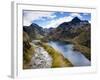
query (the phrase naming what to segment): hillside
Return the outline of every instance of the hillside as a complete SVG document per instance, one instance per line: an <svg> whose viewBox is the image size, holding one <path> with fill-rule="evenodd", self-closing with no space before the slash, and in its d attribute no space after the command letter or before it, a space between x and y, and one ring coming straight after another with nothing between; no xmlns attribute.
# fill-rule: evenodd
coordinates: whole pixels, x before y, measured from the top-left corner
<svg viewBox="0 0 100 80"><path fill-rule="evenodd" d="M62 56L64 55L62 55L57 51L50 46L42 43L41 46L40 44L41 42L38 40L33 41L29 40L31 39L29 35L28 36L27 32L25 32L24 28L23 31L23 69L29 69L44 68L49 68L53 67L51 68L58 67L67 67L72 66L72 65L69 60L66 59ZM35 37L34 39L36 39Z"/></svg>
<svg viewBox="0 0 100 80"><path fill-rule="evenodd" d="M33 68L40 68L61 67L70 67L74 65L68 59L63 56L61 52L56 50L56 49L49 45L48 44L49 41L61 41L65 44L73 44L73 46L74 46L72 50L76 51L75 53L75 55L77 51L84 55L87 59L91 61L91 30L91 25L88 21L84 20L80 20L78 17L74 17L70 22L64 22L60 24L60 25L55 28L43 28L37 24L33 23L29 26L23 26L23 58L24 56L23 61L24 63L23 67L24 69Z"/></svg>
<svg viewBox="0 0 100 80"><path fill-rule="evenodd" d="M75 46L75 50L77 50L81 52L90 60L91 60L91 56L90 52L91 44L90 46L91 40L90 41L91 37L91 24L89 22L85 20L83 21L76 17L71 21L69 22L65 22L59 25L56 29L52 30L51 34L50 32L48 36L51 40L59 40L69 42L74 44Z"/></svg>

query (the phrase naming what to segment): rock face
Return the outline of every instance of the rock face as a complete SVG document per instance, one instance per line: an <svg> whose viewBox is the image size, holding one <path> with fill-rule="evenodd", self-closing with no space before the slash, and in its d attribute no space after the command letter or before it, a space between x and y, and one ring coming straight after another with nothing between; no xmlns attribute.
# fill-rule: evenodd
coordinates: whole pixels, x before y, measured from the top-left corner
<svg viewBox="0 0 100 80"><path fill-rule="evenodd" d="M35 49L35 53L32 58L31 63L30 63L33 69L38 68L51 68L52 64L52 59L50 55L49 56L48 52L47 52L41 47L39 47Z"/></svg>

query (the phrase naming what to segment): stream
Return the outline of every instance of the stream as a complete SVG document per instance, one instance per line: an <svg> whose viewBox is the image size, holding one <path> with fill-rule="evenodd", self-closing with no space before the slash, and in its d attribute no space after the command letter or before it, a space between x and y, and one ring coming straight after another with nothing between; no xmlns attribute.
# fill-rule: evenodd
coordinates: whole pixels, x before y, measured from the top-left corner
<svg viewBox="0 0 100 80"><path fill-rule="evenodd" d="M58 51L66 58L75 66L90 66L91 64L91 63L82 53L78 51L74 51L73 49L74 45L72 44L62 43L64 42L58 41L49 41L48 44Z"/></svg>

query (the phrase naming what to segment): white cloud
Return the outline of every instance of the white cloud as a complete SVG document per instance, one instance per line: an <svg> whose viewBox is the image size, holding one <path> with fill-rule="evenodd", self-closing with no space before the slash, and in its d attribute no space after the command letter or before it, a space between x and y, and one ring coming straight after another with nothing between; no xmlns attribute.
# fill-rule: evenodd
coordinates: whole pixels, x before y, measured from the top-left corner
<svg viewBox="0 0 100 80"><path fill-rule="evenodd" d="M53 20L47 25L43 27L45 28L56 27L60 25L60 24L64 22L68 22L72 20L74 18L70 16L66 17L65 17L54 20Z"/></svg>
<svg viewBox="0 0 100 80"><path fill-rule="evenodd" d="M24 21L23 20L23 25L29 26L32 22L32 21L42 19L40 20L44 20L43 16L44 17L45 17L49 19L52 19L56 17L56 15L54 15L54 12L40 12L28 11L24 11L23 19Z"/></svg>
<svg viewBox="0 0 100 80"><path fill-rule="evenodd" d="M91 23L91 20L88 22Z"/></svg>
<svg viewBox="0 0 100 80"><path fill-rule="evenodd" d="M43 26L45 28L53 27L57 27L59 25L64 22L68 22L72 20L73 18L77 16L78 17L81 19L82 19L82 16L78 13L72 13L68 16L62 17L63 18L53 19L58 16L54 14L56 12L44 12L36 11L38 12L34 11L24 11L23 20L23 25L28 26L33 22L31 21L37 20L41 20L45 21L46 19L42 17L45 17L49 19L51 19L47 25ZM62 13L63 15L63 12Z"/></svg>
<svg viewBox="0 0 100 80"><path fill-rule="evenodd" d="M23 20L23 25L25 26L29 26L31 23L32 22L26 19Z"/></svg>
<svg viewBox="0 0 100 80"><path fill-rule="evenodd" d="M81 19L83 17L78 13L71 13L70 16L75 17L77 17Z"/></svg>
<svg viewBox="0 0 100 80"><path fill-rule="evenodd" d="M78 13L71 13L70 15L65 17L54 20L51 21L48 25L44 26L44 28L55 27L59 26L61 23L65 22L69 22L70 21L75 17L80 17L78 18L82 19L82 16Z"/></svg>

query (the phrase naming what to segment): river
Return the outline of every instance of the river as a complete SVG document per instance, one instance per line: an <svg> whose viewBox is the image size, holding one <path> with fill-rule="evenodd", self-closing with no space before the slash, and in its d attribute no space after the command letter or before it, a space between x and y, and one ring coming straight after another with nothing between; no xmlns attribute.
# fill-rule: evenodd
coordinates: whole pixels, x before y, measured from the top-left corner
<svg viewBox="0 0 100 80"><path fill-rule="evenodd" d="M66 58L75 66L90 66L91 64L91 63L81 52L75 51L73 49L74 45L72 44L62 43L64 42L58 41L50 41L48 44L58 51Z"/></svg>

